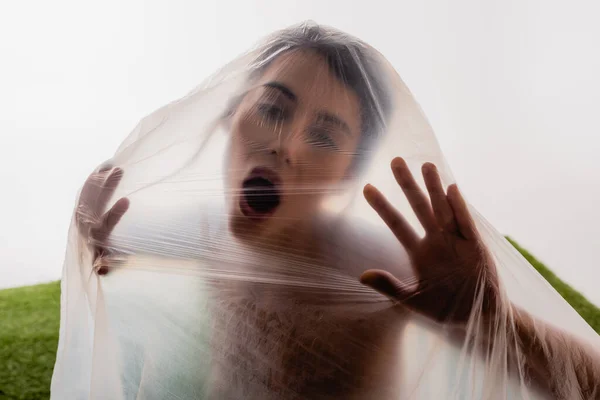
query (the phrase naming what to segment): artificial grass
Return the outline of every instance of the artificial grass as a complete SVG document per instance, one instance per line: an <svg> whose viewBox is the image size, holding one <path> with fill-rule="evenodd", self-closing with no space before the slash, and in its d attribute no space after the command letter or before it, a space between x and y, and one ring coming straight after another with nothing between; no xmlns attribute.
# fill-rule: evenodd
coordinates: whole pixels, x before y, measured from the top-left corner
<svg viewBox="0 0 600 400"><path fill-rule="evenodd" d="M60 285L57 281L53 283L12 289L0 290L0 399L36 400L49 398L50 383L58 341L60 311Z"/></svg>
<svg viewBox="0 0 600 400"><path fill-rule="evenodd" d="M530 253L509 237L508 240L550 284L581 316L599 335L600 333L600 309L586 299L583 295L556 276L551 270L539 261Z"/></svg>
<svg viewBox="0 0 600 400"><path fill-rule="evenodd" d="M12 289L0 290L0 400L10 399L31 400L48 399L52 372L58 340L60 300L60 282ZM539 272L591 326L596 332L600 333L600 309L591 303L578 292L562 281L545 266L519 245L509 238L509 240Z"/></svg>

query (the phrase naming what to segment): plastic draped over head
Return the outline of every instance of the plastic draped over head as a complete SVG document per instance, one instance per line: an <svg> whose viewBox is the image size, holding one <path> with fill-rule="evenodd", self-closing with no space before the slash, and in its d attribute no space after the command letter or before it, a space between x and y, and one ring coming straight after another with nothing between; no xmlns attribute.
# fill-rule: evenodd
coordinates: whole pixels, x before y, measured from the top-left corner
<svg viewBox="0 0 600 400"><path fill-rule="evenodd" d="M442 224L438 233L421 211L423 206L456 211L456 239L469 243L451 189L441 202L419 203L424 193L434 194L426 170L443 189L454 181L430 126L410 92L384 57L365 43L337 30L307 23L277 32L212 76L191 93L143 118L105 167L96 172L81 193L73 218L63 275L60 341L52 386L53 398L135 399L198 398L220 399L373 398L543 398L544 389L530 382L524 366L513 304L544 322L569 328L569 334L584 342L599 343L595 334L579 317L472 207L468 208L477 232L477 256L473 278L433 256L443 251L425 246L426 239L451 230ZM372 288L375 278L358 280L367 269L385 270L405 286L395 294L419 293L432 288L427 304ZM582 393L578 378L566 376L557 392ZM366 182L378 188L398 211L391 214L381 207L381 196L371 187L362 192ZM129 208L114 211L127 197ZM476 290L462 290L470 280ZM487 287L495 288L490 300Z"/></svg>

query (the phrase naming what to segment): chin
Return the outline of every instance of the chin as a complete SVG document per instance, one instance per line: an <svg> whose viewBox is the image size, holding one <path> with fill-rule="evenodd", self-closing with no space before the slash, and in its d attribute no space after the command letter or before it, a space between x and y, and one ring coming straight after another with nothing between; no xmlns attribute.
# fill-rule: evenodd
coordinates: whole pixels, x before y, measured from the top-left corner
<svg viewBox="0 0 600 400"><path fill-rule="evenodd" d="M228 223L230 231L235 238L244 240L253 239L260 237L265 229L265 224L250 219L241 213L238 207L231 207L235 209L230 210Z"/></svg>
<svg viewBox="0 0 600 400"><path fill-rule="evenodd" d="M265 239L269 232L275 230L274 223L275 217L274 212L267 215L255 215L244 212L244 210L240 204L240 199L235 199L229 207L228 218L228 224L230 231L235 238L246 241L253 241Z"/></svg>

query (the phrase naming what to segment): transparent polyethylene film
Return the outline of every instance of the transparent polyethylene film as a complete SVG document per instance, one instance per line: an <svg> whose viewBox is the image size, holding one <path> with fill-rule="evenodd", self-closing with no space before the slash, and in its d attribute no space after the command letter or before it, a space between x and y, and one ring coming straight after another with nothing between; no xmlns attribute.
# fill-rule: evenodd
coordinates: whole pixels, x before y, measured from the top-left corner
<svg viewBox="0 0 600 400"><path fill-rule="evenodd" d="M456 185L427 119L400 77L380 53L357 39L330 28L308 23L277 32L212 76L190 94L163 107L142 120L110 160L98 167L84 184L75 206L62 280L60 340L52 384L53 399L537 399L548 398L585 399L598 397L598 336L467 201Z"/></svg>

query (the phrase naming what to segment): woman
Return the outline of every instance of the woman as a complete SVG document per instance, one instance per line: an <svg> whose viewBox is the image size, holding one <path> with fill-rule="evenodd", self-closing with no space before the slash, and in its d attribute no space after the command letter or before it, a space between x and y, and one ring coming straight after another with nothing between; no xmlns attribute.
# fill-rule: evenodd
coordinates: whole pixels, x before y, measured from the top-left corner
<svg viewBox="0 0 600 400"><path fill-rule="evenodd" d="M595 398L600 396L600 359L595 352L568 335L543 324L507 300L498 279L495 260L484 245L467 205L455 184L445 188L435 165L426 162L421 169L427 192L421 189L403 158L393 158L390 169L426 234L422 237L374 185L364 186L364 198L383 220L397 241L393 244L355 224L324 216L323 205L332 191L348 187L373 156L373 148L385 132L392 109L398 106L377 55L364 45L345 36L311 25L282 31L260 52L248 89L232 100L221 122L230 133L225 182L229 234L245 255L240 265L246 274L274 276L285 284L265 285L265 281L219 281L218 314L214 319L216 361L211 374L209 398L398 398L402 393L398 377L395 337L400 337L410 309L434 323L455 327L463 339L479 338L475 346L485 354L506 353L518 368L513 372L531 377L559 398ZM125 171L108 165L91 175L81 193L77 216L79 230L93 245L97 272L102 276L111 270L110 233L129 209L129 200L123 197L102 215ZM351 303L353 307L331 307L338 303ZM384 303L376 291L391 299ZM354 285L359 281L374 291Z"/></svg>

